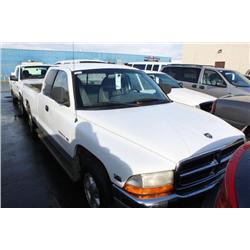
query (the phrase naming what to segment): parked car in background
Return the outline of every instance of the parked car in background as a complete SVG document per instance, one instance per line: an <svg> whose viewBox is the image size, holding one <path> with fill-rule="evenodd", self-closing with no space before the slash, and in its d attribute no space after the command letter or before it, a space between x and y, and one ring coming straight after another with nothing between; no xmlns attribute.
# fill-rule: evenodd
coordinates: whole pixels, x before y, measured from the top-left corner
<svg viewBox="0 0 250 250"><path fill-rule="evenodd" d="M156 71L156 72L161 71L161 69L171 63L169 62L156 62L148 61L145 61L141 62L130 62L125 65L136 68L141 70Z"/></svg>
<svg viewBox="0 0 250 250"><path fill-rule="evenodd" d="M187 105L202 109L202 110L210 112L212 107L213 102L217 99L216 98L212 96L195 91L184 88L182 86L179 82L170 76L162 72L159 72L145 71L149 77L150 76L157 84L166 84L170 86L171 87L171 91L168 95L173 101Z"/></svg>
<svg viewBox="0 0 250 250"><path fill-rule="evenodd" d="M162 69L162 73L163 72L168 74L177 80L182 82L184 87L214 96L219 97L231 94L232 95L237 95L241 94L245 95L250 94L250 80L246 78L243 74L233 70L229 70L222 68L217 68L210 66L197 65L181 64L169 64Z"/></svg>
<svg viewBox="0 0 250 250"><path fill-rule="evenodd" d="M213 103L212 110L211 112L217 116L223 119L235 127L242 130L246 135L248 137L250 137L250 95L243 96L239 95L237 96L227 96L219 98Z"/></svg>
<svg viewBox="0 0 250 250"><path fill-rule="evenodd" d="M250 81L250 69L248 70L247 71L245 75Z"/></svg>
<svg viewBox="0 0 250 250"><path fill-rule="evenodd" d="M217 196L215 207L220 208L250 208L250 163L249 165L250 157L250 142L247 142L238 149L236 151L233 155L228 164L226 171L224 180L221 186Z"/></svg>
<svg viewBox="0 0 250 250"><path fill-rule="evenodd" d="M10 76L9 81L10 89L14 104L18 103L20 110L21 114L23 114L23 92L22 94L24 84L27 84L42 83L43 80L50 65L47 65L40 62L24 62L21 64L16 66L15 70Z"/></svg>
<svg viewBox="0 0 250 250"><path fill-rule="evenodd" d="M245 137L243 133L217 117L206 112L171 101L154 81L142 71L121 65L85 63L81 64L52 66L47 73L42 85L24 85L24 104L28 114L31 131L37 126L39 136L73 180L79 182L90 207L99 207L110 206L113 201L123 206L136 207L165 207L180 203L198 195L206 193L220 183L224 174L225 167L235 149L244 143Z"/></svg>

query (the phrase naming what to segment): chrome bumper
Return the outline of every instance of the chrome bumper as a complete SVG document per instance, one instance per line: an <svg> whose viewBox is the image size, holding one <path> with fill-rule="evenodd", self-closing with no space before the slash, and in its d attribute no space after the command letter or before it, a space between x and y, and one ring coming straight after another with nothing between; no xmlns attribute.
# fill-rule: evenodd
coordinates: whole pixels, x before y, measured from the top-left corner
<svg viewBox="0 0 250 250"><path fill-rule="evenodd" d="M137 207L160 208L176 206L176 204L180 204L185 202L193 198L197 197L201 195L204 195L211 190L221 183L223 176L220 176L222 177L218 179L213 183L211 183L203 188L187 194L183 195L181 195L174 193L170 195L158 198L150 199L140 199L127 192L120 188L115 185L113 185L113 191L115 204L119 207Z"/></svg>

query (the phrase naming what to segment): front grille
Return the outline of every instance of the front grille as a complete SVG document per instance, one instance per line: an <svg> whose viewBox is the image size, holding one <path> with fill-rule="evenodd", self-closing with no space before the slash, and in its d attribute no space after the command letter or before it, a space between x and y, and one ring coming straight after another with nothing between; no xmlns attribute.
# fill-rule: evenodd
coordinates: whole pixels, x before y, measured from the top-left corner
<svg viewBox="0 0 250 250"><path fill-rule="evenodd" d="M207 112L211 112L212 107L213 103L212 101L208 101L210 102L206 102L202 103L199 105L201 110L203 110Z"/></svg>
<svg viewBox="0 0 250 250"><path fill-rule="evenodd" d="M212 183L217 182L222 178L225 171L226 166L232 155L237 148L245 142L242 140L240 140L222 149L207 153L197 157L191 158L180 163L176 171L175 178L175 188L177 193L183 195L203 188Z"/></svg>

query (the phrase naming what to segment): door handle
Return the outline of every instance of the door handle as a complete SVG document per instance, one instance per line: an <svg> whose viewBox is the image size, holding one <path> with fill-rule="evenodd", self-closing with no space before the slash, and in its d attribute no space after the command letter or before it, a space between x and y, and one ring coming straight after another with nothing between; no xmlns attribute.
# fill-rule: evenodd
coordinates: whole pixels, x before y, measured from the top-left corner
<svg viewBox="0 0 250 250"><path fill-rule="evenodd" d="M193 83L192 88L197 88L197 86L198 85L194 84Z"/></svg>
<svg viewBox="0 0 250 250"><path fill-rule="evenodd" d="M205 89L205 87L201 85L201 86L198 87L201 89Z"/></svg>
<svg viewBox="0 0 250 250"><path fill-rule="evenodd" d="M49 108L46 104L45 106L45 109L48 113L49 109Z"/></svg>

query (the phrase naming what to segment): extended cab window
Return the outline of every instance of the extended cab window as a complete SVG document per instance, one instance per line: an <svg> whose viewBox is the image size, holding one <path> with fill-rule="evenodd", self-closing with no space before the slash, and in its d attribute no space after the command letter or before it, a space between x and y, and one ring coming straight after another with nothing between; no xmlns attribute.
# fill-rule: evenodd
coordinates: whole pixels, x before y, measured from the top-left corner
<svg viewBox="0 0 250 250"><path fill-rule="evenodd" d="M49 96L50 96L51 89L57 73L58 71L59 70L55 70L53 69L49 71L45 79L45 86L43 92L44 95Z"/></svg>
<svg viewBox="0 0 250 250"><path fill-rule="evenodd" d="M58 103L69 107L70 105L69 95L68 84L68 80L66 72L62 71L58 71L53 85L51 91L50 97L56 101Z"/></svg>
<svg viewBox="0 0 250 250"><path fill-rule="evenodd" d="M212 70L205 69L204 74L202 80L202 84L207 85L219 87L226 87L226 84L222 78L216 71Z"/></svg>

